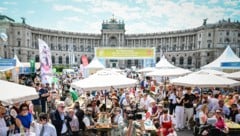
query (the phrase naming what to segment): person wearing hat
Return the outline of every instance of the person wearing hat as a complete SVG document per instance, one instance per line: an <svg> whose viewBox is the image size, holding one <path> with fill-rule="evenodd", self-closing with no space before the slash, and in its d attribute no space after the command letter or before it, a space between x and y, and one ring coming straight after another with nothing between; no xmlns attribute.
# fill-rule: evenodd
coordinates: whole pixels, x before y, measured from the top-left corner
<svg viewBox="0 0 240 136"><path fill-rule="evenodd" d="M67 115L66 114L64 110L65 109L65 105L63 101L58 101L57 104L56 108L58 108L55 111L50 114L50 118L52 123L55 127L57 131L57 136L67 136L72 134L69 122L71 121L71 118Z"/></svg>
<svg viewBox="0 0 240 136"><path fill-rule="evenodd" d="M6 110L4 106L0 106L0 136L7 136L7 132L13 130L14 130L15 126L13 125L8 126L7 127L6 122L4 118L4 117L6 113Z"/></svg>

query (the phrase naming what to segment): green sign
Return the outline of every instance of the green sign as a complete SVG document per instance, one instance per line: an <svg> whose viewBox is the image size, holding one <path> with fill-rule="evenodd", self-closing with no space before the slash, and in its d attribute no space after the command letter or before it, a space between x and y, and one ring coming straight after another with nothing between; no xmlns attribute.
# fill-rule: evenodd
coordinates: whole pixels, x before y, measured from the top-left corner
<svg viewBox="0 0 240 136"><path fill-rule="evenodd" d="M35 60L30 60L30 68L32 73L36 72L35 71Z"/></svg>

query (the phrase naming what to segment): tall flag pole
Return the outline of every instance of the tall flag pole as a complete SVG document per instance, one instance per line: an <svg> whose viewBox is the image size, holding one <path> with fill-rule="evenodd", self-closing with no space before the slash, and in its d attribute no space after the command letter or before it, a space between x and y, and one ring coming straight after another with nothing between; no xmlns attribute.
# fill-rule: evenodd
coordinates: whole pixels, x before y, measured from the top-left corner
<svg viewBox="0 0 240 136"><path fill-rule="evenodd" d="M38 39L39 45L39 52L41 69L41 79L42 83L51 83L52 79L52 67L51 52L49 47L46 42L40 39Z"/></svg>

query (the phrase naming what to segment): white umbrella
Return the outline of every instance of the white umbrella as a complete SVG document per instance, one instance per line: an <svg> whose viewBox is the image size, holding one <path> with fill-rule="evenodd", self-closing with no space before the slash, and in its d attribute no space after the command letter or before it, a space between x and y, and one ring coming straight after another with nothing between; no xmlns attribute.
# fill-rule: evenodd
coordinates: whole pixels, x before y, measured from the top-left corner
<svg viewBox="0 0 240 136"><path fill-rule="evenodd" d="M110 89L111 87L116 88L121 88L132 87L136 85L137 81L138 80L131 79L124 76L116 72L110 71L98 71L98 72L85 79L74 82L71 85L73 88L86 90L88 91L95 90L99 90Z"/></svg>
<svg viewBox="0 0 240 136"><path fill-rule="evenodd" d="M227 77L233 79L238 79L239 81L240 77L240 71L232 73L230 73L225 75L225 77Z"/></svg>
<svg viewBox="0 0 240 136"><path fill-rule="evenodd" d="M222 76L226 75L226 73L224 72L212 69L202 69L202 70L195 72L198 73L206 73L215 75Z"/></svg>
<svg viewBox="0 0 240 136"><path fill-rule="evenodd" d="M1 91L0 92L0 101L1 101L3 105L10 105L15 103L22 102L39 98L39 96L35 89L35 88L22 85L6 81L0 80Z"/></svg>
<svg viewBox="0 0 240 136"><path fill-rule="evenodd" d="M151 72L155 70L155 68L151 67L147 67L137 70L137 72L142 73Z"/></svg>
<svg viewBox="0 0 240 136"><path fill-rule="evenodd" d="M178 76L185 75L189 73L191 73L191 71L186 69L178 68L172 68L170 69L157 69L152 72L147 73L146 75L149 76L165 76L169 77Z"/></svg>
<svg viewBox="0 0 240 136"><path fill-rule="evenodd" d="M231 87L240 85L240 82L230 79L214 75L206 73L194 73L181 77L170 80L171 83L175 85L187 86L196 87Z"/></svg>
<svg viewBox="0 0 240 136"><path fill-rule="evenodd" d="M163 55L160 60L156 65L156 68L176 68L176 66L175 66L168 61L165 57L164 55Z"/></svg>
<svg viewBox="0 0 240 136"><path fill-rule="evenodd" d="M106 68L102 70L99 71L111 71L120 73L124 71L123 70L116 68Z"/></svg>
<svg viewBox="0 0 240 136"><path fill-rule="evenodd" d="M106 67L96 58L95 58L90 62L91 63L87 65L86 68L89 69L103 69Z"/></svg>

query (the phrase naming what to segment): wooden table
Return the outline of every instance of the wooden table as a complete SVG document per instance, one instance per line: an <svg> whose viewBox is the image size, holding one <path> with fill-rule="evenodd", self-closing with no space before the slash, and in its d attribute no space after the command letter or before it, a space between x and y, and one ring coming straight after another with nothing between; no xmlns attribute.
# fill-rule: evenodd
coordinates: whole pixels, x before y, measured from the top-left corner
<svg viewBox="0 0 240 136"><path fill-rule="evenodd" d="M226 124L226 125L229 129L229 135L232 136L239 136L240 134L240 125L236 123L231 121L227 121Z"/></svg>
<svg viewBox="0 0 240 136"><path fill-rule="evenodd" d="M112 125L110 124L103 124L105 125L98 124L100 125L96 125L96 128L99 133L102 133L107 136L111 136L111 133L110 133L112 129Z"/></svg>

